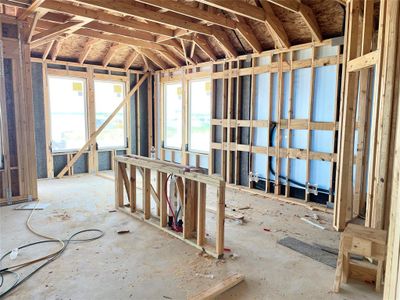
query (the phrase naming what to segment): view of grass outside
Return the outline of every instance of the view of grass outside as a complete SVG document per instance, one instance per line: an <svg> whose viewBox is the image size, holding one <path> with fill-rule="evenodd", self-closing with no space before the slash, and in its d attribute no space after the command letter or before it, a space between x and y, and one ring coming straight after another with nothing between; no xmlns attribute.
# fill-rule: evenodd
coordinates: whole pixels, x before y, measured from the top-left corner
<svg viewBox="0 0 400 300"><path fill-rule="evenodd" d="M117 81L109 81L95 80L94 83L96 119L96 129L98 129L124 99L124 94L125 86L123 82ZM122 108L104 129L96 139L99 149L122 148L126 146L125 133L124 111Z"/></svg>
<svg viewBox="0 0 400 300"><path fill-rule="evenodd" d="M49 76L48 80L49 90L51 129L52 151L57 152L80 149L86 141L86 123L85 104L86 82L84 79L76 78Z"/></svg>
<svg viewBox="0 0 400 300"><path fill-rule="evenodd" d="M164 89L165 108L164 111L165 133L164 146L168 148L172 148L181 149L182 143L182 83L170 83L169 84L165 84Z"/></svg>
<svg viewBox="0 0 400 300"><path fill-rule="evenodd" d="M189 145L191 151L208 152L210 144L210 116L211 112L210 108L211 104L211 83L209 79L192 80L189 85L189 100L190 102L189 107L190 111L189 120L190 124L189 135Z"/></svg>

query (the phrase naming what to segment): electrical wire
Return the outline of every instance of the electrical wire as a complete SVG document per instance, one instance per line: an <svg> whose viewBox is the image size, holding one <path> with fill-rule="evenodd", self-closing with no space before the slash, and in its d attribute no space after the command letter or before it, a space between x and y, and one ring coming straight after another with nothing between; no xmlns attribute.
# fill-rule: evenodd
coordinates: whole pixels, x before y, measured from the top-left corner
<svg viewBox="0 0 400 300"><path fill-rule="evenodd" d="M279 175L278 177L278 181L280 179L286 180L288 182L298 186L302 188L307 188L306 184L304 184L295 180L288 178L287 176ZM276 129L276 123L273 123L270 131L270 135L269 146L272 147L273 147L273 135ZM272 157L269 157L269 169L272 175L275 176L276 176L276 172L275 171L272 167ZM331 193L328 189L318 188L318 192L329 194Z"/></svg>
<svg viewBox="0 0 400 300"><path fill-rule="evenodd" d="M104 234L104 232L98 229L86 229L73 233L68 239L64 240L39 232L32 227L30 223L33 215L40 201L39 200L29 215L26 221L26 225L31 232L41 237L45 238L45 240L41 240L23 245L17 248L18 250L31 247L38 244L51 243L58 243L62 246L48 254L21 263L16 264L0 269L0 279L1 277L0 289L4 284L4 274L11 274L15 277L15 281L9 288L2 292L0 290L0 298L11 292L13 290L28 279L45 266L57 259L66 249L70 242L82 242L95 240L101 238ZM45 262L22 278L16 271L20 269L37 263L43 261ZM100 234L90 238L80 239L74 239L75 236L87 232L96 232ZM5 257L10 254L13 250L10 250L0 257L0 266Z"/></svg>

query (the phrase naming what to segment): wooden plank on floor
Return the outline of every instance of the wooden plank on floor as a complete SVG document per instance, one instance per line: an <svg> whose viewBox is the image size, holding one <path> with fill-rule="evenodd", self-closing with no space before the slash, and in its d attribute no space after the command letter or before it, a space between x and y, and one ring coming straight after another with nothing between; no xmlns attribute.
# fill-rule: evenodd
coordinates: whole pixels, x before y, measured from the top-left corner
<svg viewBox="0 0 400 300"><path fill-rule="evenodd" d="M238 284L244 280L244 275L236 273L228 277L214 286L194 296L188 298L191 300L202 300L215 299L215 297L230 289Z"/></svg>

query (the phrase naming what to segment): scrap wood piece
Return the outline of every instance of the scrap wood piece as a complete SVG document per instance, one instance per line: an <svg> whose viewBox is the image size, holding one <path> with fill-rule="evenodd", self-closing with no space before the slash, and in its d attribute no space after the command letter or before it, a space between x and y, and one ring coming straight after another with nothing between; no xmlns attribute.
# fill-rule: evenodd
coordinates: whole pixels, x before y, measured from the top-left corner
<svg viewBox="0 0 400 300"><path fill-rule="evenodd" d="M235 286L244 280L244 275L236 273L226 278L225 279L214 286L194 296L188 298L191 300L204 300L213 299L217 296L223 293L231 288Z"/></svg>

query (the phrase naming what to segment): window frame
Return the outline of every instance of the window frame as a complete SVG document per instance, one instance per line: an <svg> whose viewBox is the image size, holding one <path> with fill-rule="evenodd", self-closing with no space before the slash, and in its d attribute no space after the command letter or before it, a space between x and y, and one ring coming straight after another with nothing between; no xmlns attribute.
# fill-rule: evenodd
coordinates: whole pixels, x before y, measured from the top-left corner
<svg viewBox="0 0 400 300"><path fill-rule="evenodd" d="M83 93L84 93L83 97L84 101L84 115L85 123L84 121L85 126L84 130L85 138L85 142L82 146L85 144L89 137L89 131L88 120L89 116L88 109L88 85L89 85L87 77L75 76L67 76L51 74L47 74L48 96L48 102L49 120L48 118L49 126L49 131L51 147L51 153L54 155L66 153L72 153L80 150L80 148L67 148L60 150L54 150L53 145L53 131L51 102L50 91L50 78L57 78L74 80L78 80L84 83Z"/></svg>
<svg viewBox="0 0 400 300"><path fill-rule="evenodd" d="M127 104L126 104L122 107L123 115L123 119L124 127L123 125L124 135L124 144L118 146L100 147L96 138L97 151L110 151L115 150L126 149L128 148L127 141L128 136L127 121ZM114 79L114 81L111 77L110 79L106 79L100 78L102 79L93 78L93 91L94 113L94 118L96 121L96 113L97 115L96 107L95 86L95 81L102 82L114 83L117 82L121 84L122 84L123 94L123 98L124 100L127 95L127 82L123 80ZM98 129L96 125L95 131L99 130Z"/></svg>
<svg viewBox="0 0 400 300"><path fill-rule="evenodd" d="M210 151L211 139L211 133L210 131L209 138L209 149L206 151L201 150L197 149L193 149L191 146L192 119L191 112L192 101L191 96L191 83L193 82L197 82L206 81L210 83L211 86L212 82L212 78L210 77L201 77L203 78L198 78L190 80L187 81L188 88L187 99L187 108L188 106L187 115L187 132L188 152L195 154L198 154L209 155ZM210 113L210 125L209 123L210 129L209 129L211 132L212 127L211 123L212 115L211 107L212 103L212 92L210 91L209 105Z"/></svg>
<svg viewBox="0 0 400 300"><path fill-rule="evenodd" d="M185 103L184 94L184 90L185 86L184 82L177 80L179 81L175 81L167 82L163 83L162 91L163 95L163 148L168 150L181 151L184 149L183 145L185 141L184 136L184 126L183 128L185 122L184 117L185 112L184 111L184 101ZM181 144L178 148L178 146L170 146L166 144L167 136L167 118L166 114L167 104L166 90L167 86L172 85L177 85L175 84L180 84L182 89L181 104L181 124L182 128L181 137Z"/></svg>

